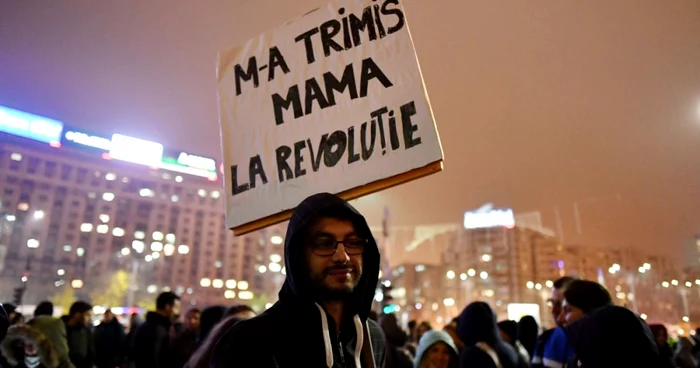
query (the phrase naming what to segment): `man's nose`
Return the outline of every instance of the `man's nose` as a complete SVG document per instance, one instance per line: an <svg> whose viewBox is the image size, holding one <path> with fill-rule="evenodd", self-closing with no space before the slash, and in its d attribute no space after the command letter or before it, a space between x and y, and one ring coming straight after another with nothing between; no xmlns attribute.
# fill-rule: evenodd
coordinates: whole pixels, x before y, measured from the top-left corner
<svg viewBox="0 0 700 368"><path fill-rule="evenodd" d="M349 256L346 252L344 245L344 244L340 243L337 248L335 253L334 253L332 257L333 261L338 262L345 262L350 260Z"/></svg>

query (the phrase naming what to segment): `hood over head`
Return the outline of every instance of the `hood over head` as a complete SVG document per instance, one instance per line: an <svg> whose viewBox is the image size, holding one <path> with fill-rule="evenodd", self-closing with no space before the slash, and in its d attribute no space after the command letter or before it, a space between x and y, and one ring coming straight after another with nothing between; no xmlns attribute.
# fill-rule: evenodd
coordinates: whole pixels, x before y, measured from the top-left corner
<svg viewBox="0 0 700 368"><path fill-rule="evenodd" d="M606 306L596 310L565 328L571 345L583 367L596 367L600 368L613 367L623 367L662 366L655 340L647 324L639 317L627 308L616 306Z"/></svg>
<svg viewBox="0 0 700 368"><path fill-rule="evenodd" d="M435 344L441 342L446 344L449 348L451 358L449 367L456 366L459 360L458 351L452 338L447 332L438 330L431 330L423 334L417 347L414 362L414 368L418 368L425 353Z"/></svg>
<svg viewBox="0 0 700 368"><path fill-rule="evenodd" d="M483 342L493 346L502 341L499 334L495 314L489 305L483 302L473 302L466 307L461 314L458 321L458 335L466 347L471 347L479 342Z"/></svg>
<svg viewBox="0 0 700 368"><path fill-rule="evenodd" d="M317 218L325 216L346 219L352 222L358 235L369 240L362 255L362 274L354 291L345 307L345 313L348 317L349 326L355 326L355 366L361 366L361 356L371 360L366 366L375 366L367 322L373 301L378 280L380 267L380 257L377 244L364 217L346 201L335 195L328 193L320 193L308 197L296 207L289 222L285 238L284 253L286 271L286 279L279 293L279 302L303 313L308 312L315 313L320 319L324 342L327 368L333 366L333 346L330 335L332 320L320 304L317 296L314 292L306 263L304 237L309 227Z"/></svg>
<svg viewBox="0 0 700 368"><path fill-rule="evenodd" d="M43 366L50 368L54 368L59 366L60 362L59 356L52 342L42 333L28 325L15 325L8 329L7 334L0 347L2 354L12 366L21 365L24 363L24 346L27 344L32 344L36 346L38 350L38 355Z"/></svg>
<svg viewBox="0 0 700 368"><path fill-rule="evenodd" d="M379 324L387 339L387 343L395 347L402 347L406 342L408 338L407 334L404 332L398 324L397 318L395 314L392 313L383 315L379 320Z"/></svg>
<svg viewBox="0 0 700 368"><path fill-rule="evenodd" d="M315 299L315 295L311 295L312 288L308 287L310 282L305 260L303 238L305 232L314 220L328 212L340 213L354 224L356 232L361 236L369 240L363 255L363 266L362 275L351 299L354 303L348 307L364 321L367 319L371 308L378 280L380 265L380 257L377 244L364 217L346 201L330 193L320 193L308 197L296 207L289 222L285 239L284 250L286 273L286 279L279 294L280 302L294 301L313 306Z"/></svg>

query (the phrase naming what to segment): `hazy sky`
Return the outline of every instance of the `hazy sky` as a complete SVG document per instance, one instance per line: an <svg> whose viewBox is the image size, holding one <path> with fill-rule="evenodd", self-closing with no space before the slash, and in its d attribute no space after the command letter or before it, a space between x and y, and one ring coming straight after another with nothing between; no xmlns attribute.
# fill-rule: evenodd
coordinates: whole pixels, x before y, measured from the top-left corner
<svg viewBox="0 0 700 368"><path fill-rule="evenodd" d="M433 1L405 0L405 7L445 151L445 172L359 201L374 223L379 221L383 204L390 205L393 224L460 222L464 211L488 202L522 211L541 210L547 225L555 229L554 206L560 206L567 241L598 245L640 246L657 250L680 250L681 241L700 231L700 0L478 1L445 0ZM217 51L238 44L322 4L325 0L113 1L73 0L53 1L0 1L0 103L105 133L121 132L218 158L220 154L215 69ZM574 201L588 201L580 206L583 236L576 236L572 211Z"/></svg>

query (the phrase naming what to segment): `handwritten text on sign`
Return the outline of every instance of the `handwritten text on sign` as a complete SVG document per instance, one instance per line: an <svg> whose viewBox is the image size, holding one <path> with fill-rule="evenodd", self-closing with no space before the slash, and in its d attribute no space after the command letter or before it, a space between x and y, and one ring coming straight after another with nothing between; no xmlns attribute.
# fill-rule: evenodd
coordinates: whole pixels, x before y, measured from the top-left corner
<svg viewBox="0 0 700 368"><path fill-rule="evenodd" d="M219 59L219 102L228 199L227 220L229 227L236 227L292 208L307 196L322 191L337 193L400 174L442 160L442 152L402 7L398 0L352 0L333 3L312 12L299 19L253 39L242 46L221 52Z"/></svg>

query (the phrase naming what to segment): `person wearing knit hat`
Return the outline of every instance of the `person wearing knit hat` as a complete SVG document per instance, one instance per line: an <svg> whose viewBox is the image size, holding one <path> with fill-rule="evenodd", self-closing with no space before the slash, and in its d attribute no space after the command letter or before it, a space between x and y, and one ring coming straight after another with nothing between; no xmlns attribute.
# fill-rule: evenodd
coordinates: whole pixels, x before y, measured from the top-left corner
<svg viewBox="0 0 700 368"><path fill-rule="evenodd" d="M611 296L607 289L599 283L587 280L574 280L564 292L564 300L562 304L562 311L558 317L558 321L561 325L567 326L583 317L604 306L609 306L614 304Z"/></svg>

